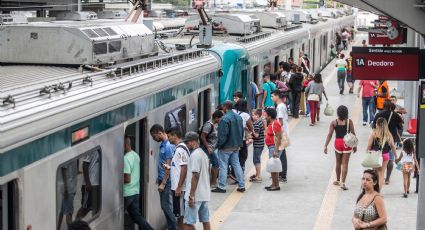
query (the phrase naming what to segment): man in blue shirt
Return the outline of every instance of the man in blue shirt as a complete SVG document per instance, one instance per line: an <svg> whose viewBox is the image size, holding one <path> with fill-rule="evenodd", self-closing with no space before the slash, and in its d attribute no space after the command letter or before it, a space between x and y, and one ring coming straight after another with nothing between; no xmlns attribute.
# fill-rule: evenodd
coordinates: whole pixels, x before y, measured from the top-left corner
<svg viewBox="0 0 425 230"><path fill-rule="evenodd" d="M157 165L158 175L157 181L160 198L161 209L162 209L166 218L168 227L169 230L177 230L177 222L175 216L173 212L173 208L171 188L171 180L169 180L171 160L172 160L174 149L175 147L168 141L168 137L163 127L158 124L156 124L151 127L150 132L151 136L155 141L160 142L159 157Z"/></svg>

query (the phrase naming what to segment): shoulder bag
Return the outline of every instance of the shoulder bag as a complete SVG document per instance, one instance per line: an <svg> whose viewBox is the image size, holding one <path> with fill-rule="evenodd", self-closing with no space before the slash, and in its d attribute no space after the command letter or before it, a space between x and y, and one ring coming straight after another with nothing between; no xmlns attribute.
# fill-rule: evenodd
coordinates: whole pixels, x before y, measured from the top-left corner
<svg viewBox="0 0 425 230"><path fill-rule="evenodd" d="M385 146L386 140L383 140L383 143L380 149L381 150L376 151L374 150L370 150L367 152L365 157L361 164L362 164L363 167L368 168L377 168L382 167L383 160L382 153L383 147Z"/></svg>
<svg viewBox="0 0 425 230"><path fill-rule="evenodd" d="M343 139L344 141L344 143L347 147L352 148L357 147L358 143L358 138L351 132L350 131L349 127L350 119L348 119L347 122L347 132Z"/></svg>

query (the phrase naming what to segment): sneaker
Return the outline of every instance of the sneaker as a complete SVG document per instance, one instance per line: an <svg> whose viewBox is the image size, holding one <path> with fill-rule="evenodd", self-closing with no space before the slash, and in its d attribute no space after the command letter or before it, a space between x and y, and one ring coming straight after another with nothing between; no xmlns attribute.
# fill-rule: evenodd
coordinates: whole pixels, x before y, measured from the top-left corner
<svg viewBox="0 0 425 230"><path fill-rule="evenodd" d="M218 187L212 190L211 191L211 192L218 193L226 193L226 190L224 189L222 189Z"/></svg>
<svg viewBox="0 0 425 230"><path fill-rule="evenodd" d="M237 191L242 193L246 191L247 190L243 187L241 188L237 188Z"/></svg>
<svg viewBox="0 0 425 230"><path fill-rule="evenodd" d="M279 178L279 182L286 183L287 183L287 179L285 178Z"/></svg>
<svg viewBox="0 0 425 230"><path fill-rule="evenodd" d="M363 122L363 126L366 126L367 124L367 122Z"/></svg>

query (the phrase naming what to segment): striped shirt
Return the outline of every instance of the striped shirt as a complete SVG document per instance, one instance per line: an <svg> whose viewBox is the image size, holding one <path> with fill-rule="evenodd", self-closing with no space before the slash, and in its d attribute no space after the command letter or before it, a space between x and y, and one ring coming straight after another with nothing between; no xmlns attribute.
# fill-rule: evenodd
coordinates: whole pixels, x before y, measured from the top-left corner
<svg viewBox="0 0 425 230"><path fill-rule="evenodd" d="M264 137L265 139L264 132L264 128L263 119L260 119L253 123L254 128L254 132L259 134L259 136L258 138L254 138L253 145L256 148L263 148L264 146Z"/></svg>

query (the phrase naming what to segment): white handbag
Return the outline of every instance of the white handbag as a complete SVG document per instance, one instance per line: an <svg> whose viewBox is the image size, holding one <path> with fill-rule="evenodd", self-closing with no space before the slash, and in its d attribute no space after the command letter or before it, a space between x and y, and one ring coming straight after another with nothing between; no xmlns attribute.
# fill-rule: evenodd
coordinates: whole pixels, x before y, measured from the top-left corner
<svg viewBox="0 0 425 230"><path fill-rule="evenodd" d="M354 134L350 132L349 127L350 119L348 119L347 122L347 132L343 139L344 143L347 147L352 148L357 147L358 143L358 139Z"/></svg>
<svg viewBox="0 0 425 230"><path fill-rule="evenodd" d="M270 173L275 172L282 172L282 166L281 162L279 158L275 158L273 157L268 160L266 168L266 171Z"/></svg>
<svg viewBox="0 0 425 230"><path fill-rule="evenodd" d="M385 146L385 140L383 140L383 143L380 150L377 151L373 151L371 150L367 152L365 157L361 164L362 166L366 168L370 168L375 169L373 168L378 168L382 167L383 161L382 151L384 146Z"/></svg>
<svg viewBox="0 0 425 230"><path fill-rule="evenodd" d="M329 104L328 102L326 105L326 108L324 110L324 115L329 116L333 116L334 112L334 110Z"/></svg>
<svg viewBox="0 0 425 230"><path fill-rule="evenodd" d="M315 94L309 94L307 98L308 101L320 101L320 99L319 95Z"/></svg>

